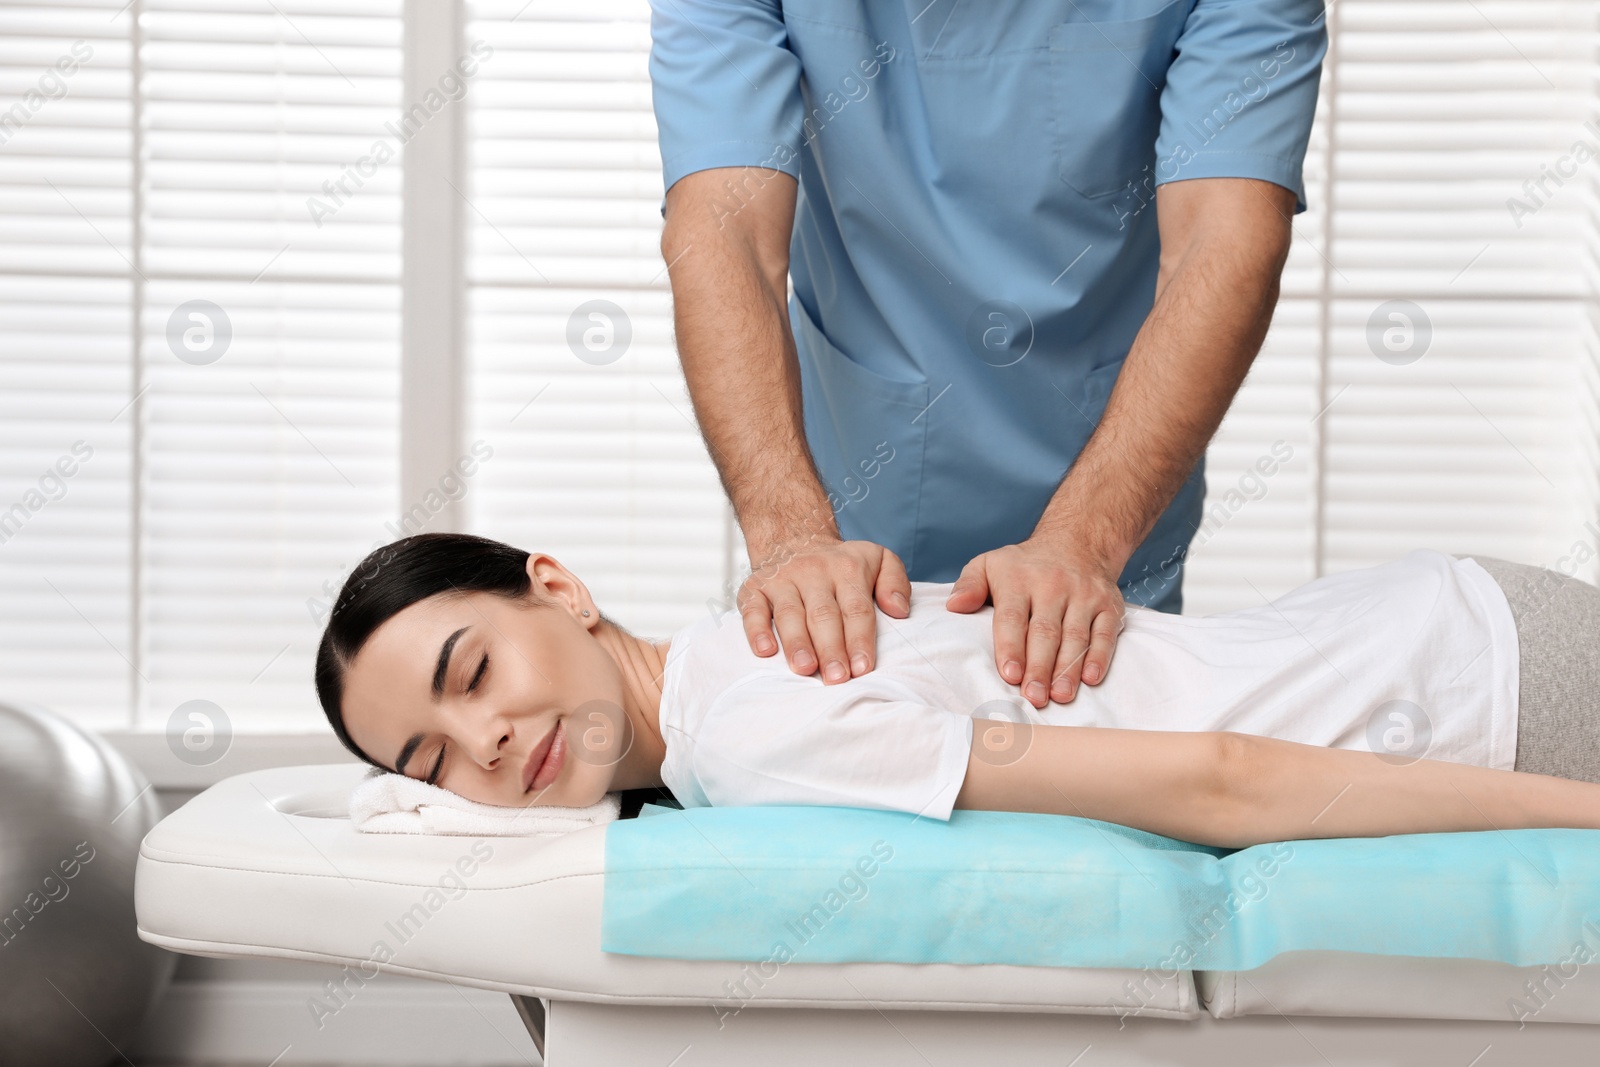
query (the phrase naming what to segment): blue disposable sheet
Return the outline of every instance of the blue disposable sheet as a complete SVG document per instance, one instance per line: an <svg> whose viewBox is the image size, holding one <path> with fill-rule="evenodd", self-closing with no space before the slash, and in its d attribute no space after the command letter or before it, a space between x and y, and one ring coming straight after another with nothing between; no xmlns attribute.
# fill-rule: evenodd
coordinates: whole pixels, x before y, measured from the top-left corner
<svg viewBox="0 0 1600 1067"><path fill-rule="evenodd" d="M1600 830L1510 830L1279 842L1231 850L1200 846L1096 820L1054 815L958 811L945 823L899 813L844 808L767 806L676 810L647 808L644 817L612 823L607 834L601 947L610 952L641 956L762 962L878 962L1249 970L1287 951L1325 949L1371 954L1480 959L1530 967L1600 954Z"/></svg>

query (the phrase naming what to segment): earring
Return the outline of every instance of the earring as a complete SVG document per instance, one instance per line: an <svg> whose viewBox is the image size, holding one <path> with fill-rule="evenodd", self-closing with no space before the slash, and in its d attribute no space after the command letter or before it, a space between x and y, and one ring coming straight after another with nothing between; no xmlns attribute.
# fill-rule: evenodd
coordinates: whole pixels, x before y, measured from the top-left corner
<svg viewBox="0 0 1600 1067"><path fill-rule="evenodd" d="M590 612L586 609L581 612L585 616L589 616Z"/></svg>

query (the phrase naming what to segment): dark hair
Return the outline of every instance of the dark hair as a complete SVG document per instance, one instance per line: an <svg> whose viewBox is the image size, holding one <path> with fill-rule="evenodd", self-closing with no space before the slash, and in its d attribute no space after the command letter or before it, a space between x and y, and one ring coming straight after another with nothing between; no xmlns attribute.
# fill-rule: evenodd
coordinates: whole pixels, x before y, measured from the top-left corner
<svg viewBox="0 0 1600 1067"><path fill-rule="evenodd" d="M348 735L341 707L347 668L372 634L385 622L406 608L439 593L487 592L513 600L529 596L532 584L525 567L530 553L491 539L462 533L431 532L410 536L373 550L350 573L335 600L315 658L315 685L320 703L339 741L362 761L385 770L393 770L362 751Z"/></svg>

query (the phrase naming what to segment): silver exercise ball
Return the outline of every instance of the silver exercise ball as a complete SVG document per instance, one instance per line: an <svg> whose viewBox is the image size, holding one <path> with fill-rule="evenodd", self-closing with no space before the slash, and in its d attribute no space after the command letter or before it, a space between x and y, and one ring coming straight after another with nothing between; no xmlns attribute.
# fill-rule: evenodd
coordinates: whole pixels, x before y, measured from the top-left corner
<svg viewBox="0 0 1600 1067"><path fill-rule="evenodd" d="M159 802L146 779L106 742L38 705L0 703L0 1067L98 1067L121 1058L148 1012L169 983L177 956L138 939L133 898L135 862L142 837L160 818Z"/></svg>

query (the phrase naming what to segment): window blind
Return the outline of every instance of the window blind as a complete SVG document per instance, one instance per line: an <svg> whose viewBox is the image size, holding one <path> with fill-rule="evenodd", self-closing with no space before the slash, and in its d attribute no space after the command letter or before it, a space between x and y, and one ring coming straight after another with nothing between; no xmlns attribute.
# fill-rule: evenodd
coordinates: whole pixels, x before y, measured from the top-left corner
<svg viewBox="0 0 1600 1067"><path fill-rule="evenodd" d="M0 443L0 673L8 699L36 700L86 722L126 724L131 704L131 545L128 527L131 500L134 297L129 260L132 255L132 121L129 20L114 21L117 4L0 7Z"/></svg>
<svg viewBox="0 0 1600 1067"><path fill-rule="evenodd" d="M603 609L638 634L662 637L693 620L727 592L732 534L722 490L696 425L671 338L670 282L659 250L661 174L648 78L649 10L644 0L541 2L471 0L464 39L492 47L468 95L467 321L469 366L466 436L494 448L464 498L471 530L553 556L582 579Z"/></svg>
<svg viewBox="0 0 1600 1067"><path fill-rule="evenodd" d="M1186 586L1187 613L1252 605L1323 573L1381 563L1419 546L1571 568L1591 582L1598 571L1575 544L1596 550L1593 230L1595 163L1572 162L1575 141L1600 149L1593 85L1597 14L1589 2L1340 0L1329 9L1330 42L1306 172L1309 210L1295 219L1295 243L1268 343L1208 454L1208 507L1224 505L1213 530L1197 536ZM1270 478L1251 479L1246 472L1281 439L1295 457ZM1560 182L1546 178L1557 167L1577 172Z"/></svg>
<svg viewBox="0 0 1600 1067"><path fill-rule="evenodd" d="M398 460L399 152L401 29L399 0L220 0L204 3L144 0L142 4L143 239L144 285L141 483L141 661L149 679L138 725L164 726L171 711L191 699L211 699L239 724L303 726L321 721L310 677L324 616L324 581L337 580L377 541L397 509ZM211 363L175 358L171 320L197 299L212 302L231 320L231 346Z"/></svg>
<svg viewBox="0 0 1600 1067"><path fill-rule="evenodd" d="M0 148L5 269L7 402L20 416L8 419L4 500L14 499L35 468L82 436L96 448L67 492L0 548L0 574L8 588L4 641L6 697L37 700L93 725L162 728L179 705L199 698L217 704L234 728L306 727L320 719L309 678L326 592L385 532L396 511L398 436L399 180L397 162L364 165L399 117L400 25L398 0L141 2L4 9L8 97L37 79L46 62L81 38L96 50L61 98L50 101Z"/></svg>

